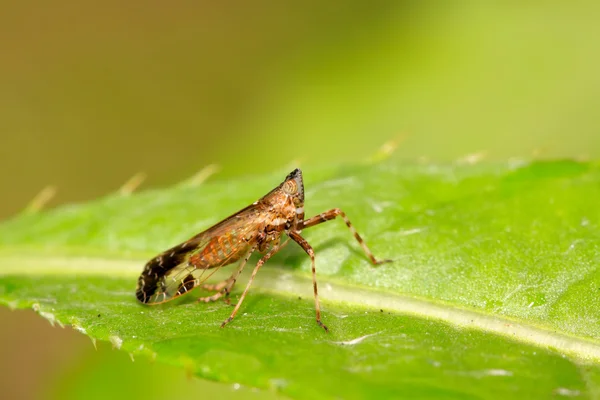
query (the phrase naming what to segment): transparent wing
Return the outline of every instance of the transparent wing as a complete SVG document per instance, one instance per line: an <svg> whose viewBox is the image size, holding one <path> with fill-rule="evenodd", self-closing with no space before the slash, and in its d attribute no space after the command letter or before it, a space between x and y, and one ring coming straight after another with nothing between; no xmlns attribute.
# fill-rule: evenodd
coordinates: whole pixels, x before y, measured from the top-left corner
<svg viewBox="0 0 600 400"><path fill-rule="evenodd" d="M138 280L136 295L139 301L149 304L156 304L166 302L184 294L203 283L219 269L240 259L256 248L259 233L265 219L258 206L252 205L244 209L184 242L165 251L148 261ZM212 272L207 273L210 268Z"/></svg>

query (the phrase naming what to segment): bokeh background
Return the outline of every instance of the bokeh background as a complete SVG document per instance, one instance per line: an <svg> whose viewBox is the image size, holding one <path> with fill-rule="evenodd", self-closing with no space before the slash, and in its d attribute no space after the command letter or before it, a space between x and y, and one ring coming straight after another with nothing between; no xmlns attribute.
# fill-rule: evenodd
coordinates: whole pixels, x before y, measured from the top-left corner
<svg viewBox="0 0 600 400"><path fill-rule="evenodd" d="M58 192L49 205L90 200L118 189L129 178L140 171L148 175L144 187L168 185L187 178L209 164L218 163L222 170L211 179L271 171L297 161L304 166L361 161L373 156L383 144L392 140L399 145L392 157L405 162L453 162L473 153L495 162L515 158L599 158L600 150L600 3L593 1L472 2L360 1L347 0L286 2L272 0L215 2L203 1L54 1L1 2L0 16L0 220L18 214L44 187L53 186ZM69 329L52 328L31 312L12 312L2 308L0 312L0 387L7 398L96 398L140 396L140 382L163 382L161 389L145 392L145 398L162 397L171 384L199 393L248 397L256 394L234 390L228 386L188 380L182 371L137 360L132 364L128 357L102 344L97 352L87 338Z"/></svg>

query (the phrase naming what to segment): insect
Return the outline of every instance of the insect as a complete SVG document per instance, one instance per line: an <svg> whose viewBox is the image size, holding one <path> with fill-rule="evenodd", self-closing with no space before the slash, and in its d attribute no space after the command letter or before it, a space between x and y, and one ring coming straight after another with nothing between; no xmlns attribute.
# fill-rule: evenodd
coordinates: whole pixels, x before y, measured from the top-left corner
<svg viewBox="0 0 600 400"><path fill-rule="evenodd" d="M310 257L312 265L312 276L317 324L327 332L328 328L322 323L318 294L315 264L315 255L312 247L301 235L301 231L340 216L344 221L372 263L376 265L392 260L377 260L353 226L342 210L335 208L305 220L303 176L300 169L294 169L281 184L252 204L186 241L165 251L148 261L138 280L136 294L138 301L148 304L159 304L173 299L199 286L216 294L199 298L198 302L212 302L230 294L237 280L251 255L256 251L263 254L254 269L245 289L230 316L220 325L223 327L234 319L255 277L262 265L282 248L291 240L297 243ZM229 278L219 283L210 285L204 283L214 271L240 260L239 266ZM215 270L204 277L205 272L211 269ZM282 242L284 234L288 237Z"/></svg>

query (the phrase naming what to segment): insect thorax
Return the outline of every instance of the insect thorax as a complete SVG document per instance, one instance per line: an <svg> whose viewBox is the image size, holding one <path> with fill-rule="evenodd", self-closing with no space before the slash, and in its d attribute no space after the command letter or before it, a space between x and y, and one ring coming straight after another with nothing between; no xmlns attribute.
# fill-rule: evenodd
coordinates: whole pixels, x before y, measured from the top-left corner
<svg viewBox="0 0 600 400"><path fill-rule="evenodd" d="M281 236L281 234L294 228L297 222L297 208L292 198L284 193L273 193L271 198L265 199L266 213L265 223L263 232L266 234L265 241L271 241L277 239Z"/></svg>

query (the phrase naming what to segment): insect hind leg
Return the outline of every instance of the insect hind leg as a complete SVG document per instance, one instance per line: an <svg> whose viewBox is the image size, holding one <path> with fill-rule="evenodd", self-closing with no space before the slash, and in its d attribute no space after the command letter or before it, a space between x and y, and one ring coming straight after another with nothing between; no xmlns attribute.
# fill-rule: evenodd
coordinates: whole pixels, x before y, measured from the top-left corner
<svg viewBox="0 0 600 400"><path fill-rule="evenodd" d="M216 284L204 284L200 286L202 289L211 292L219 292L229 285L233 278L236 274L236 272L234 272L234 274L229 278Z"/></svg>
<svg viewBox="0 0 600 400"><path fill-rule="evenodd" d="M217 301L220 298L225 295L227 297L229 296L243 267L237 271L228 279L217 284L211 285L203 285L202 288L209 291L214 291L218 292L210 296L202 297L198 298L196 302L203 302L205 303Z"/></svg>
<svg viewBox="0 0 600 400"><path fill-rule="evenodd" d="M247 284L245 289L230 316L221 324L221 328L225 327L228 323L232 321L237 313L251 285L258 271L264 263L276 253L283 247L287 244L287 240L283 245L275 244L257 263Z"/></svg>
<svg viewBox="0 0 600 400"><path fill-rule="evenodd" d="M220 298L225 294L225 290L222 290L213 295L204 297L201 297L197 299L197 302L202 302L207 303L216 301Z"/></svg>
<svg viewBox="0 0 600 400"><path fill-rule="evenodd" d="M244 258L241 262L237 270L227 279L223 281L216 284L207 284L200 286L204 289L210 291L215 291L218 292L210 296L197 298L197 301L206 303L216 301L224 295L229 296L230 293L243 270L248 260L255 249L255 246L249 250Z"/></svg>
<svg viewBox="0 0 600 400"><path fill-rule="evenodd" d="M371 261L373 265L377 265L394 261L389 259L381 260L376 259L374 255L356 230L347 216L341 209L335 208L322 213L299 223L297 229L300 230L308 228L336 218L338 216L342 217L346 225Z"/></svg>

